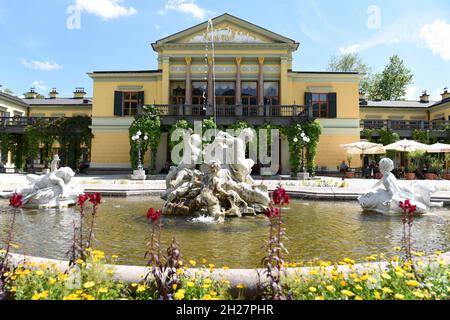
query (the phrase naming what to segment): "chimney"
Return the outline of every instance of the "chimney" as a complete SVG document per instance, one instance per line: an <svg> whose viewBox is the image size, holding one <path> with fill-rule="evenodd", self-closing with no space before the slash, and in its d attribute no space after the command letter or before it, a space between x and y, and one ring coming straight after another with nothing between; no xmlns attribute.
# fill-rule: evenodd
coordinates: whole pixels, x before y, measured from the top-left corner
<svg viewBox="0 0 450 320"><path fill-rule="evenodd" d="M359 101L361 102L366 101L366 96L365 91L364 93L361 89L359 92Z"/></svg>
<svg viewBox="0 0 450 320"><path fill-rule="evenodd" d="M74 92L74 99L83 99L86 94L85 89L83 88L76 88Z"/></svg>
<svg viewBox="0 0 450 320"><path fill-rule="evenodd" d="M51 99L55 99L57 98L59 94L56 89L57 88L53 88L51 92L50 91L49 95Z"/></svg>
<svg viewBox="0 0 450 320"><path fill-rule="evenodd" d="M426 90L424 91L423 92L421 97L420 95L420 102L423 103L429 103L429 99L430 95L428 94Z"/></svg>
<svg viewBox="0 0 450 320"><path fill-rule="evenodd" d="M37 98L38 94L35 90L35 88L31 88L29 92L25 93L25 98L28 99L35 99Z"/></svg>
<svg viewBox="0 0 450 320"><path fill-rule="evenodd" d="M444 92L441 94L442 98L442 102L443 101L450 98L450 92L448 92L448 88L446 88L448 87L444 88Z"/></svg>

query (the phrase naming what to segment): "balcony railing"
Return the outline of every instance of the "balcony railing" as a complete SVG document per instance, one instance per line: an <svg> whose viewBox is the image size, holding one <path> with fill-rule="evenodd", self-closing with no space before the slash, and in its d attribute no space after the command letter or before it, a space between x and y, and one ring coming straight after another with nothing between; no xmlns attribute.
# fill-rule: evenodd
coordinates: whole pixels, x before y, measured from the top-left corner
<svg viewBox="0 0 450 320"><path fill-rule="evenodd" d="M56 117L0 117L0 128L11 127L24 127L28 125L32 125L37 123L39 121L44 121L50 123L62 118Z"/></svg>
<svg viewBox="0 0 450 320"><path fill-rule="evenodd" d="M438 138L444 138L448 135L445 130L446 125L450 124L450 121L440 120L427 121L425 120L361 120L361 129L368 129L375 130L384 128L388 128L399 134L403 138L411 138L415 130L429 130L431 135ZM376 132L373 136L377 136Z"/></svg>
<svg viewBox="0 0 450 320"><path fill-rule="evenodd" d="M298 105L283 106L279 105L275 106L253 106L231 105L217 105L214 111L214 106L210 105L156 105L161 116L177 116L181 117L186 116L203 116L207 117L216 115L220 117L300 117L305 118L312 117L307 106L296 106Z"/></svg>

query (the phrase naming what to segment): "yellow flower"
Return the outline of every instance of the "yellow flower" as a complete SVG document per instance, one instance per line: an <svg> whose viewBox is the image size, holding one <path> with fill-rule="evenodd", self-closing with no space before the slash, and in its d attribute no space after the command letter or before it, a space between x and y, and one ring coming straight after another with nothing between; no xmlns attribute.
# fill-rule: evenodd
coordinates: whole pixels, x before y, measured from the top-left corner
<svg viewBox="0 0 450 320"><path fill-rule="evenodd" d="M174 295L175 300L183 300L185 297L185 291L181 289L177 291Z"/></svg>
<svg viewBox="0 0 450 320"><path fill-rule="evenodd" d="M396 247L393 248L395 252L396 251L401 251L401 247L396 246Z"/></svg>
<svg viewBox="0 0 450 320"><path fill-rule="evenodd" d="M178 286L177 284L173 284L172 287L173 290L176 290Z"/></svg>
<svg viewBox="0 0 450 320"><path fill-rule="evenodd" d="M212 282L212 280L208 278L206 278L205 280L204 278L204 283L207 284L211 284Z"/></svg>
<svg viewBox="0 0 450 320"><path fill-rule="evenodd" d="M136 290L137 293L140 293L145 292L146 288L146 285L138 285L137 289Z"/></svg>
<svg viewBox="0 0 450 320"><path fill-rule="evenodd" d="M243 289L247 287L245 285L241 283L242 284L239 284L235 287L238 289Z"/></svg>
<svg viewBox="0 0 450 320"><path fill-rule="evenodd" d="M71 294L71 295L64 297L63 300L80 300L80 297L76 294Z"/></svg>
<svg viewBox="0 0 450 320"><path fill-rule="evenodd" d="M120 257L117 255L112 255L112 257L110 257L114 260L116 260Z"/></svg>
<svg viewBox="0 0 450 320"><path fill-rule="evenodd" d="M314 300L320 301L324 300L324 297L323 296L319 296L314 298L316 299Z"/></svg>
<svg viewBox="0 0 450 320"><path fill-rule="evenodd" d="M381 295L377 290L376 292L375 290L374 295L375 300L380 300L381 299Z"/></svg>
<svg viewBox="0 0 450 320"><path fill-rule="evenodd" d="M76 262L76 263L81 265L82 264L85 262L81 259L78 259Z"/></svg>
<svg viewBox="0 0 450 320"><path fill-rule="evenodd" d="M189 262L194 268L196 265L196 261L194 260L190 260Z"/></svg>
<svg viewBox="0 0 450 320"><path fill-rule="evenodd" d="M384 271L381 275L381 277L387 280L391 280L391 276L385 272Z"/></svg>
<svg viewBox="0 0 450 320"><path fill-rule="evenodd" d="M405 298L405 296L401 294L396 294L394 295L395 299L402 300L406 299Z"/></svg>
<svg viewBox="0 0 450 320"><path fill-rule="evenodd" d="M355 295L352 291L346 290L342 290L341 293L348 297L351 297Z"/></svg>
<svg viewBox="0 0 450 320"><path fill-rule="evenodd" d="M314 269L310 271L309 274L312 275L317 275L318 273L318 271Z"/></svg>
<svg viewBox="0 0 450 320"><path fill-rule="evenodd" d="M217 292L213 291L209 292L210 295L214 297L215 296L217 296Z"/></svg>
<svg viewBox="0 0 450 320"><path fill-rule="evenodd" d="M357 296L353 299L356 300L360 300L358 301L363 300L364 300L362 297L358 296Z"/></svg>
<svg viewBox="0 0 450 320"><path fill-rule="evenodd" d="M45 273L41 270L39 270L35 272L37 276L43 276L44 274Z"/></svg>
<svg viewBox="0 0 450 320"><path fill-rule="evenodd" d="M222 269L225 271L228 271L230 268L231 267L225 266L224 265Z"/></svg>
<svg viewBox="0 0 450 320"><path fill-rule="evenodd" d="M326 289L330 292L335 292L336 290L334 286L330 285L326 286Z"/></svg>
<svg viewBox="0 0 450 320"><path fill-rule="evenodd" d="M346 286L346 281L342 280L340 283L341 286Z"/></svg>
<svg viewBox="0 0 450 320"><path fill-rule="evenodd" d="M355 289L359 291L363 290L363 287L359 286L361 285L357 285L356 284Z"/></svg>
<svg viewBox="0 0 450 320"><path fill-rule="evenodd" d="M423 299L425 297L424 293L423 295L420 291L414 291L413 294L415 296L418 298Z"/></svg>
<svg viewBox="0 0 450 320"><path fill-rule="evenodd" d="M206 264L207 260L205 259L203 259L201 260L202 264Z"/></svg>
<svg viewBox="0 0 450 320"><path fill-rule="evenodd" d="M211 286L209 284L205 284L201 287L205 288L203 289L207 289Z"/></svg>
<svg viewBox="0 0 450 320"><path fill-rule="evenodd" d="M195 283L193 282L187 282L188 289L189 288L191 288L195 286Z"/></svg>
<svg viewBox="0 0 450 320"><path fill-rule="evenodd" d="M398 276L397 277L401 278L405 276L404 275L403 272L401 272L398 271L394 273Z"/></svg>
<svg viewBox="0 0 450 320"><path fill-rule="evenodd" d="M355 261L349 258L344 258L343 261L348 264L355 264Z"/></svg>
<svg viewBox="0 0 450 320"><path fill-rule="evenodd" d="M136 287L139 285L136 283L132 283L131 286L135 288Z"/></svg>
<svg viewBox="0 0 450 320"><path fill-rule="evenodd" d="M84 292L82 290L78 290L74 292L78 295L80 295Z"/></svg>
<svg viewBox="0 0 450 320"><path fill-rule="evenodd" d="M365 274L363 275L359 278L363 281L365 281L369 279L369 275Z"/></svg>
<svg viewBox="0 0 450 320"><path fill-rule="evenodd" d="M113 275L114 274L114 270L110 269L109 269L106 271L108 275Z"/></svg>
<svg viewBox="0 0 450 320"><path fill-rule="evenodd" d="M310 286L309 291L313 293L317 292L317 289L315 287L311 287Z"/></svg>
<svg viewBox="0 0 450 320"><path fill-rule="evenodd" d="M95 297L92 296L88 294L85 294L84 297L86 300L95 300Z"/></svg>
<svg viewBox="0 0 450 320"><path fill-rule="evenodd" d="M56 279L52 278L49 279L49 284L52 285L56 283Z"/></svg>
<svg viewBox="0 0 450 320"><path fill-rule="evenodd" d="M414 280L409 280L405 282L407 283L406 284L409 286L413 287L417 287L421 284L418 281Z"/></svg>
<svg viewBox="0 0 450 320"><path fill-rule="evenodd" d="M98 293L108 293L108 288L104 287L106 288L99 288Z"/></svg>
<svg viewBox="0 0 450 320"><path fill-rule="evenodd" d="M211 300L212 299L211 295L208 294L206 295L201 299L204 300Z"/></svg>
<svg viewBox="0 0 450 320"><path fill-rule="evenodd" d="M387 294L388 294L393 292L390 288L384 287L383 286L382 291Z"/></svg>
<svg viewBox="0 0 450 320"><path fill-rule="evenodd" d="M376 256L372 255L365 258L367 259L365 260L370 261L375 261L377 259Z"/></svg>
<svg viewBox="0 0 450 320"><path fill-rule="evenodd" d="M410 279L414 279L415 277L416 276L412 273L406 273L406 277Z"/></svg>
<svg viewBox="0 0 450 320"><path fill-rule="evenodd" d="M435 255L439 256L443 254L443 252L441 251L435 251Z"/></svg>
<svg viewBox="0 0 450 320"><path fill-rule="evenodd" d="M91 288L95 286L95 282L91 281L87 281L89 282L84 283L83 287L87 289Z"/></svg>
<svg viewBox="0 0 450 320"><path fill-rule="evenodd" d="M183 275L184 274L184 270L180 268L178 269L177 269L176 273L179 275Z"/></svg>

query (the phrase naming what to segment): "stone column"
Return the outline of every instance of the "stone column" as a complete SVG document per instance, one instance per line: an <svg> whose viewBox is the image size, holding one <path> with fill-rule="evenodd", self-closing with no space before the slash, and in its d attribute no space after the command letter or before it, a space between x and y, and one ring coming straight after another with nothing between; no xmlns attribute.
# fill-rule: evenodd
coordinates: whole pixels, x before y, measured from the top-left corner
<svg viewBox="0 0 450 320"><path fill-rule="evenodd" d="M186 80L185 91L186 89L185 98L185 104L188 105L192 105L192 91L191 72L191 65L192 59L191 57L187 57L185 58L186 64Z"/></svg>
<svg viewBox="0 0 450 320"><path fill-rule="evenodd" d="M242 90L241 81L241 65L242 59L241 57L237 57L236 60L236 71L237 69L236 75L236 79L235 98L235 104L239 106L240 105L242 104Z"/></svg>
<svg viewBox="0 0 450 320"><path fill-rule="evenodd" d="M170 102L170 97L169 93L170 89L170 58L168 57L162 57L162 88L161 101L158 103L165 104L169 104Z"/></svg>
<svg viewBox="0 0 450 320"><path fill-rule="evenodd" d="M208 57L208 105L213 105L214 103L214 81L213 72L214 64L214 60L212 57Z"/></svg>
<svg viewBox="0 0 450 320"><path fill-rule="evenodd" d="M259 106L263 106L264 104L264 62L265 58L263 57L259 57L258 59L259 65L258 84L258 104Z"/></svg>
<svg viewBox="0 0 450 320"><path fill-rule="evenodd" d="M290 105L292 104L291 91L289 90L288 81L288 58L286 57L281 57L280 74L280 89L279 87L280 93L279 91L280 97L280 104L283 105Z"/></svg>

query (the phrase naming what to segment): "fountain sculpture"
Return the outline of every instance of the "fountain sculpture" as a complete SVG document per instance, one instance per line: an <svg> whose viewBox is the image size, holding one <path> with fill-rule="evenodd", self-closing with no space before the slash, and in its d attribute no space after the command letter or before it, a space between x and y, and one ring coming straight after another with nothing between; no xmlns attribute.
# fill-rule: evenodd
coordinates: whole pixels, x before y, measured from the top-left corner
<svg viewBox="0 0 450 320"><path fill-rule="evenodd" d="M218 132L213 143L208 144L202 152L201 145L202 141L200 136L186 130L183 141L183 158L179 165L172 167L166 179L167 190L161 194L161 198L166 200L163 210L163 214L174 215L190 215L201 214L213 217L216 221L223 222L226 216L240 217L244 215L253 215L264 212L268 208L270 201L267 186L256 184L250 176L251 170L254 165L254 161L245 157L246 138L252 141L254 135L252 129L246 129L236 138L225 132Z"/></svg>
<svg viewBox="0 0 450 320"><path fill-rule="evenodd" d="M400 201L405 202L406 200L410 200L411 204L417 206L416 214L426 214L433 207L442 207L444 203L431 202L431 194L437 191L436 187L426 182L415 182L410 188L400 185L395 177L391 172L394 168L393 160L386 158L380 161L379 165L383 178L373 186L369 192L359 197L358 201L364 210L386 214L399 214L404 211L400 208Z"/></svg>
<svg viewBox="0 0 450 320"><path fill-rule="evenodd" d="M10 198L15 193L22 195L24 207L33 208L52 208L67 207L73 205L75 205L79 195L83 194L83 189L69 185L70 181L75 175L74 171L69 167L58 168L59 157L55 156L51 164L51 172L40 176L38 175L28 174L26 178L28 182L25 186L18 188L13 192L0 192L0 198Z"/></svg>

